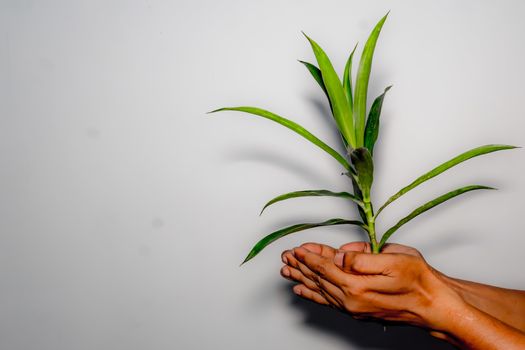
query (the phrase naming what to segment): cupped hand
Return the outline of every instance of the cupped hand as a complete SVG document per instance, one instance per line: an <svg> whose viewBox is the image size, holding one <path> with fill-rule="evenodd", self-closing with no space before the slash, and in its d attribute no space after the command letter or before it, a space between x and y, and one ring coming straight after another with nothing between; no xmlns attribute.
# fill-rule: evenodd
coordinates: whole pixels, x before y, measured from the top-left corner
<svg viewBox="0 0 525 350"><path fill-rule="evenodd" d="M380 254L371 254L369 244L365 242L354 242L342 246L338 249L315 243L307 243L299 247L283 252L282 257L285 266L280 270L283 276L298 283L293 289L296 294L320 304L332 306L348 313L357 318L368 318L402 322L427 328L438 331L445 328L448 316L460 308L463 301L459 295L445 283L440 273L431 268L416 249L398 244L388 244Z"/></svg>

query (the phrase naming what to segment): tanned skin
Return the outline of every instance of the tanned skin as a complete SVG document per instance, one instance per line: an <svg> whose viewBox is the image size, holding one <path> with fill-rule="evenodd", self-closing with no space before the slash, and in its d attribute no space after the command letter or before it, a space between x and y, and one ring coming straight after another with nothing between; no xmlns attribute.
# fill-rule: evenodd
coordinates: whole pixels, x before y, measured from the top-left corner
<svg viewBox="0 0 525 350"><path fill-rule="evenodd" d="M338 249L315 243L307 243L299 247L283 252L282 259L285 264L281 270L282 276L298 283L292 288L296 294L317 303L337 308L359 319L373 319L399 322L425 328L434 336L444 340L462 349L477 350L525 350L525 291L511 290L450 278L430 266L416 249L396 244L387 244L381 254L371 254L369 244L365 242L355 242L344 245Z"/></svg>

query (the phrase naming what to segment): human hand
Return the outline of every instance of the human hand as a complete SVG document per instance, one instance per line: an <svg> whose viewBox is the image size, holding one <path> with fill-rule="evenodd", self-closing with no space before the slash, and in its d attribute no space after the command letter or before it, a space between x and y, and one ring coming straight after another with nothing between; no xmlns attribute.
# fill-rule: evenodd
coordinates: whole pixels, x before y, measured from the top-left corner
<svg viewBox="0 0 525 350"><path fill-rule="evenodd" d="M338 250L328 246L312 243L304 244L300 247L283 252L282 258L285 265L280 272L283 276L299 283L294 288L295 293L307 299L337 308L350 314L356 318L368 318L402 322L439 331L445 328L448 316L462 307L463 301L459 295L445 283L441 274L428 265L419 252L413 248L396 244L388 244L380 255L370 254L370 246L364 242L356 242L344 245ZM435 335L441 337L441 333L435 331Z"/></svg>

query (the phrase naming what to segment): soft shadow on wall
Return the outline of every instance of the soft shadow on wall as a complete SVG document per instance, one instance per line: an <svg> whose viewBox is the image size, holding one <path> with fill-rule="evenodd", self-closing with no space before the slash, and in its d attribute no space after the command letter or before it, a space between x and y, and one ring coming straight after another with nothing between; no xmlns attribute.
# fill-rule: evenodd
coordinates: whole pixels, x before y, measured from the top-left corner
<svg viewBox="0 0 525 350"><path fill-rule="evenodd" d="M385 330L382 324L356 320L348 315L328 307L317 304L301 298L292 293L292 283L284 282L280 284L281 294L286 294L289 298L289 306L301 310L304 314L304 323L305 327L311 327L321 331L329 333L348 342L351 348L362 349L415 350L452 350L456 348L447 343L431 336L424 330L416 327L388 324Z"/></svg>

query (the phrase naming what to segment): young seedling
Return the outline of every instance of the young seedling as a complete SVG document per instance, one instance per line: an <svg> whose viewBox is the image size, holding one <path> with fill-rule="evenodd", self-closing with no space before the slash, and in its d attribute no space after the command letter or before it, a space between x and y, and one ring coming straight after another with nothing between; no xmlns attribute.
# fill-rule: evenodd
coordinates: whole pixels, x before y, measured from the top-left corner
<svg viewBox="0 0 525 350"><path fill-rule="evenodd" d="M370 197L373 182L374 166L373 157L375 144L379 134L380 116L384 98L390 87L375 99L367 114L367 91L375 47L383 25L388 16L388 12L377 24L368 38L362 52L355 82L355 89L352 83L352 61L356 47L351 52L347 61L341 81L325 52L316 42L303 33L309 42L316 58L319 67L307 62L300 61L306 67L328 98L330 108L347 154L343 155L338 152L297 123L266 110L254 107L228 107L218 109L208 113L223 111L240 111L269 119L290 129L310 141L334 158L343 168L351 183L352 192L334 192L327 190L306 190L287 193L272 199L263 207L263 211L269 206L278 202L293 198L312 196L328 196L344 198L356 204L361 220L352 220L336 218L317 223L302 223L283 228L268 235L256 243L245 259L243 264L253 258L267 246L278 239L292 233L322 226L345 225L355 225L360 227L367 233L371 246L372 253L379 253L393 233L414 218L432 208L453 198L470 191L494 188L481 185L470 185L452 190L422 205L400 220L379 238L377 234L375 224L380 213L390 204L414 188L453 167L471 158L497 151L517 148L509 145L490 144L474 148L457 156L422 175L393 195L375 212Z"/></svg>

